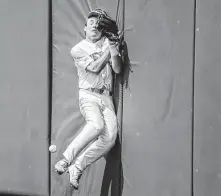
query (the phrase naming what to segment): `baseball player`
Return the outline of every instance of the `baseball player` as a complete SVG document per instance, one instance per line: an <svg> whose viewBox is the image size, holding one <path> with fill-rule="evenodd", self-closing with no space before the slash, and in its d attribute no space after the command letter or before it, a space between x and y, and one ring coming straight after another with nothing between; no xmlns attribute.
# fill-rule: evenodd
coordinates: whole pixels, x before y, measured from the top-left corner
<svg viewBox="0 0 221 196"><path fill-rule="evenodd" d="M85 39L76 45L71 49L71 53L78 71L79 83L79 102L80 110L86 122L86 124L83 129L69 145L63 154L64 158L59 161L55 164L55 169L59 175L68 170L70 177L70 183L73 188L78 189L79 185L79 180L84 170L90 165L99 159L111 149L115 143L117 135L117 121L112 98L113 86L112 88L113 78L113 73L120 74L122 67L122 63L119 50L118 28L115 21L108 16L106 12L100 9L95 9L89 13L84 29L85 35Z"/></svg>

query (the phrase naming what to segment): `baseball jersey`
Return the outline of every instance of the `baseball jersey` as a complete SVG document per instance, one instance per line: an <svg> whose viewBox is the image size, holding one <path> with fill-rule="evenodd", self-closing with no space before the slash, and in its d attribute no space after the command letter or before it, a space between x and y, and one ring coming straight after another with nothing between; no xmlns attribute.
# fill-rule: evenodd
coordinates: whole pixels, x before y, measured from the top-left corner
<svg viewBox="0 0 221 196"><path fill-rule="evenodd" d="M99 58L109 45L108 46L108 42L107 38L104 37L95 43L91 43L85 39L80 42L71 49L71 54L74 60L75 64L77 68L79 84L79 88L81 89L96 88L100 89L104 87L109 90L112 91L112 82L113 78L112 74L111 61L109 61L102 71L99 74L90 72L86 70L87 66L92 62Z"/></svg>

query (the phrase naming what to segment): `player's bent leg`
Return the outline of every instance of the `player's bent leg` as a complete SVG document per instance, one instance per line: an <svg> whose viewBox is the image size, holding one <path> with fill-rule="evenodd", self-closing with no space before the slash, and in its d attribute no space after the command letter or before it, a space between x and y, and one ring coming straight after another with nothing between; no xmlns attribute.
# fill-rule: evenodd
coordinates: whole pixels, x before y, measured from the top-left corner
<svg viewBox="0 0 221 196"><path fill-rule="evenodd" d="M76 160L72 167L69 167L70 181L71 186L75 188L79 186L79 180L81 176L83 171L90 165L96 161L109 151L113 146L115 143L117 135L117 121L116 116L111 110L107 109L107 111L105 108L104 112L105 128L104 130L98 138L98 140L94 141Z"/></svg>
<svg viewBox="0 0 221 196"><path fill-rule="evenodd" d="M59 174L61 174L65 172L70 165L74 159L89 143L98 138L99 134L100 135L104 128L104 124L103 115L100 110L100 107L95 103L89 101L85 101L81 108L82 113L85 118L86 122L86 124L82 131L79 133L67 148L63 154L64 158L56 163L55 167L55 171Z"/></svg>
<svg viewBox="0 0 221 196"><path fill-rule="evenodd" d="M97 126L96 124L95 126L89 123L87 123L83 129L76 137L67 148L63 154L64 158L63 158L55 164L55 171L60 175L67 171L68 168L74 159L90 142L94 140L98 137L100 133L103 128L99 125ZM100 121L102 121L101 119ZM101 122L100 124L102 124Z"/></svg>

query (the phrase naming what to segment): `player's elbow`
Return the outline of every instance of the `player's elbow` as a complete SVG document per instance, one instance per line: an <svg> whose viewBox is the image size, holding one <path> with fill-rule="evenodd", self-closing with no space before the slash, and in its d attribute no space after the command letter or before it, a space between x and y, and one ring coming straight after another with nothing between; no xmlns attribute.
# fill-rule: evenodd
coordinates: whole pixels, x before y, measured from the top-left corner
<svg viewBox="0 0 221 196"><path fill-rule="evenodd" d="M116 74L120 74L121 72L121 67L116 67L114 70L114 71Z"/></svg>
<svg viewBox="0 0 221 196"><path fill-rule="evenodd" d="M114 58L112 59L113 65L112 67L115 73L118 74L121 72L122 66L122 62L120 57L116 58Z"/></svg>

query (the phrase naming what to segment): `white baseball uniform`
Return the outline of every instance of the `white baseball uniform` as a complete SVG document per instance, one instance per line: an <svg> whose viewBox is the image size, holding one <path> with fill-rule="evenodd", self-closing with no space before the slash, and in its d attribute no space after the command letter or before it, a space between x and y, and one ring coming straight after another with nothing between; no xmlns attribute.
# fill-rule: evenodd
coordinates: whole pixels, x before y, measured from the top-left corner
<svg viewBox="0 0 221 196"><path fill-rule="evenodd" d="M89 89L93 88L100 89L104 88L108 90L108 91L112 91L112 73L111 62L109 62L99 74L90 72L86 70L87 66L92 62L99 58L108 46L108 42L107 38L102 37L98 42L94 43L89 42L85 39L83 40L72 48L71 53L78 71L79 83L79 102L80 110L85 119L86 123L85 127L83 129L76 137L67 148L63 155L71 164L75 158L75 164L80 170L84 170L88 166L100 158L109 151L114 144L116 139L117 133L117 119L115 113L112 97L107 94L101 94L93 92Z"/></svg>

